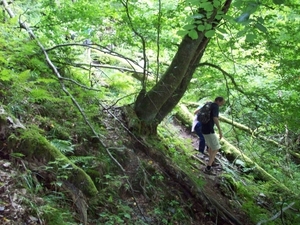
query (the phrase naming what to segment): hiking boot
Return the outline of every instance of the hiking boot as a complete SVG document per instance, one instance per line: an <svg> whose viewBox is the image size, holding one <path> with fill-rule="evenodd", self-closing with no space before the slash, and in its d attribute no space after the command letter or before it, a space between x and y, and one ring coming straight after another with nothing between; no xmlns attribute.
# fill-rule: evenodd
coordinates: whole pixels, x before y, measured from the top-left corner
<svg viewBox="0 0 300 225"><path fill-rule="evenodd" d="M212 167L211 169L207 169L207 167L204 167L206 168L202 171L205 173L209 175L214 175L215 177L216 173L213 171Z"/></svg>

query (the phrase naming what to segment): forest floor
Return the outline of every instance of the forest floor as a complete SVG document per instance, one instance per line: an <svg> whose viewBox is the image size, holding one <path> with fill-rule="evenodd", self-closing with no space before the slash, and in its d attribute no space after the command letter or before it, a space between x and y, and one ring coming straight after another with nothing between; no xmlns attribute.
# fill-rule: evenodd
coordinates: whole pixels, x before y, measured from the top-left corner
<svg viewBox="0 0 300 225"><path fill-rule="evenodd" d="M202 202L203 198L194 199L193 208L193 217L190 224L197 225L236 225L240 224L247 225L251 225L246 215L238 204L232 199L231 194L225 191L222 185L223 180L220 175L223 169L221 163L227 160L220 154L217 155L217 161L221 162L220 166L216 167L217 175L215 176L208 175L203 172L208 156L200 157L197 156L198 152L194 150L192 157L194 161L194 169L199 171L199 177L205 180L202 192L208 202ZM37 224L46 224L32 210L29 206L28 199L38 204L43 205L43 198L39 196L39 192L31 193L29 189L20 188L20 176L26 180L25 172L28 162L6 156L1 150L6 146L0 146L0 224L4 225ZM196 149L198 145L198 137L185 128L178 123L171 124L179 130L179 137L186 139L191 139L193 147ZM147 159L147 154L138 154L132 151L130 166L126 167L127 173L135 176L136 164L143 156L145 160L154 160L152 159ZM132 201L129 205L140 205L140 211L147 212L148 203L142 195L138 195L133 201L131 196L127 198L127 201ZM175 188L177 193L182 193L186 191L181 185L170 185L171 182L167 182L172 193ZM117 133L112 130L110 138L118 140ZM28 185L36 185L34 180L27 180ZM147 224L157 224L150 218ZM171 177L175 182L179 183L176 177ZM179 221L172 224L181 224ZM124 137L124 132L122 138L126 138L131 139L128 137ZM215 213L209 213L212 209ZM114 126L113 124L109 125L106 126ZM216 204L219 207L216 209ZM156 166L159 167L158 163Z"/></svg>

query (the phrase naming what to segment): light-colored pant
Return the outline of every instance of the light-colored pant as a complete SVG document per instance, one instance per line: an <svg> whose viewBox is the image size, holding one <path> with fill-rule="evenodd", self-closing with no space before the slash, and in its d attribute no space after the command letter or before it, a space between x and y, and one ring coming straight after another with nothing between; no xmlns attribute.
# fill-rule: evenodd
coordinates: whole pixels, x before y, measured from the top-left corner
<svg viewBox="0 0 300 225"><path fill-rule="evenodd" d="M215 151L220 149L221 147L220 142L219 144L219 139L215 133L211 133L213 134L203 134L204 138L205 138L205 142L208 147L212 149L211 150Z"/></svg>

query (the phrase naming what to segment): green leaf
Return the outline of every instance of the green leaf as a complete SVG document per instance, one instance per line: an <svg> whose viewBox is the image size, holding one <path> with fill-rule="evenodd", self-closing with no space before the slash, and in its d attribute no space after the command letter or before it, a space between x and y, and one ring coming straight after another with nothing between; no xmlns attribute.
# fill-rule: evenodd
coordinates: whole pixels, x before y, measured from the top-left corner
<svg viewBox="0 0 300 225"><path fill-rule="evenodd" d="M213 1L213 5L215 8L219 8L217 7L221 6L221 1L217 0L215 0Z"/></svg>
<svg viewBox="0 0 300 225"><path fill-rule="evenodd" d="M206 32L205 31L205 36L208 38L212 38L214 36L215 32L215 30L210 30Z"/></svg>
<svg viewBox="0 0 300 225"><path fill-rule="evenodd" d="M205 30L211 30L212 28L212 24L205 24Z"/></svg>
<svg viewBox="0 0 300 225"><path fill-rule="evenodd" d="M196 30L192 30L190 31L189 31L188 35L194 40L198 38L198 34Z"/></svg>
<svg viewBox="0 0 300 225"><path fill-rule="evenodd" d="M236 22L241 23L249 20L250 16L250 13L246 12L244 13L237 18L236 17Z"/></svg>
<svg viewBox="0 0 300 225"><path fill-rule="evenodd" d="M195 28L196 26L192 24L188 24L184 26L183 29L187 30L191 30Z"/></svg>
<svg viewBox="0 0 300 225"><path fill-rule="evenodd" d="M243 1L234 1L233 3L233 7L234 6L238 8L242 6L243 5Z"/></svg>
<svg viewBox="0 0 300 225"><path fill-rule="evenodd" d="M264 23L264 19L262 17L258 17L257 20L259 23L263 24Z"/></svg>
<svg viewBox="0 0 300 225"><path fill-rule="evenodd" d="M217 31L219 31L220 33L227 34L229 33L224 29L219 27L215 29L217 29Z"/></svg>
<svg viewBox="0 0 300 225"><path fill-rule="evenodd" d="M217 37L222 40L224 40L225 39L223 35L219 33L216 33Z"/></svg>
<svg viewBox="0 0 300 225"><path fill-rule="evenodd" d="M197 28L198 31L204 31L205 30L205 26L201 24L201 26L200 24Z"/></svg>
<svg viewBox="0 0 300 225"><path fill-rule="evenodd" d="M186 2L192 5L199 5L199 0L187 0Z"/></svg>
<svg viewBox="0 0 300 225"><path fill-rule="evenodd" d="M181 36L182 37L188 34L190 32L186 30L179 30L178 32L177 30L177 35Z"/></svg>
<svg viewBox="0 0 300 225"><path fill-rule="evenodd" d="M254 34L247 34L246 37L245 41L248 42L252 42L256 39L256 35Z"/></svg>
<svg viewBox="0 0 300 225"><path fill-rule="evenodd" d="M264 33L267 33L267 28L261 24L259 23L258 22L255 26L255 27Z"/></svg>
<svg viewBox="0 0 300 225"><path fill-rule="evenodd" d="M222 18L228 20L229 21L233 21L234 19L235 18L231 16L226 14L224 14L223 13Z"/></svg>
<svg viewBox="0 0 300 225"><path fill-rule="evenodd" d="M273 3L278 5L283 4L284 4L285 1L283 0L273 0Z"/></svg>
<svg viewBox="0 0 300 225"><path fill-rule="evenodd" d="M192 17L192 18L196 19L200 19L199 20L203 18L205 16L202 14L196 13L198 14L194 14Z"/></svg>
<svg viewBox="0 0 300 225"><path fill-rule="evenodd" d="M215 18L217 20L221 20L223 16L224 15L216 15Z"/></svg>
<svg viewBox="0 0 300 225"><path fill-rule="evenodd" d="M205 2L207 3L202 3L201 6L204 10L209 11L213 11L213 4L210 2Z"/></svg>

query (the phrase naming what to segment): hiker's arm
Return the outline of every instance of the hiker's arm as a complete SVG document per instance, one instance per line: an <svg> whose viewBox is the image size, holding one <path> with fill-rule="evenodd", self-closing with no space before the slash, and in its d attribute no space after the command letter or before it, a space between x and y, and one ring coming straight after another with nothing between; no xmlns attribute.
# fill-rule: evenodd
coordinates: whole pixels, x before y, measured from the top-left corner
<svg viewBox="0 0 300 225"><path fill-rule="evenodd" d="M218 117L213 117L214 122L218 129L219 133L220 140L223 136L219 123L219 121Z"/></svg>

